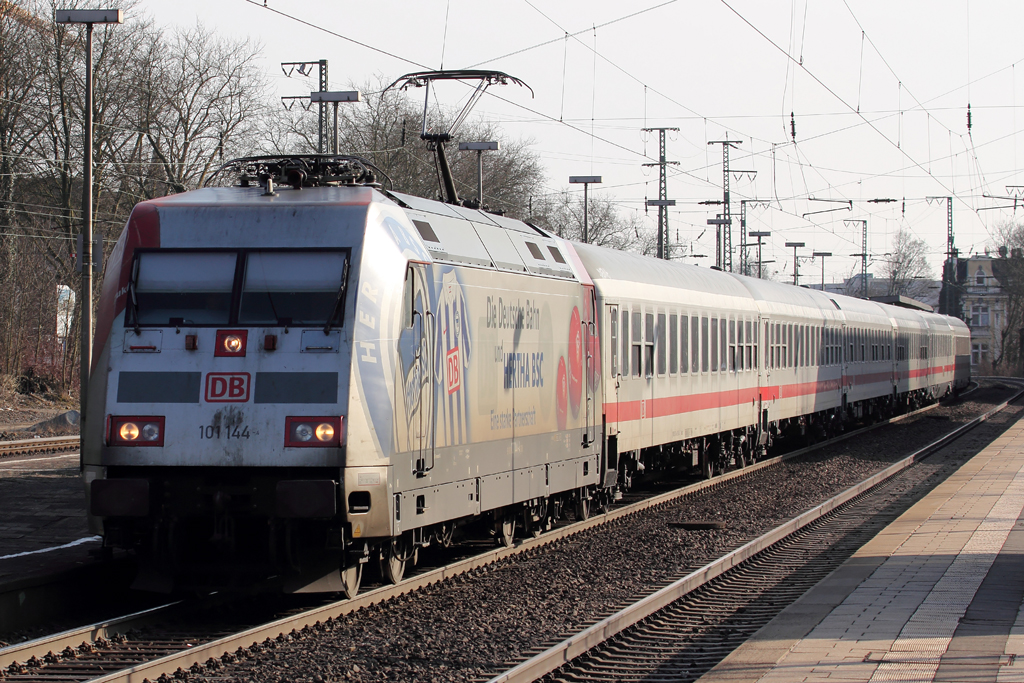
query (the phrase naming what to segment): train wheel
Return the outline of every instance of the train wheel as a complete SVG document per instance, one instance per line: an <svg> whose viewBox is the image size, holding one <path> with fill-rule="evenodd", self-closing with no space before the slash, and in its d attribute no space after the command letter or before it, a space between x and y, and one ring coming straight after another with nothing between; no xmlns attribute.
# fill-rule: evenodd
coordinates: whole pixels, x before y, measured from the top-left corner
<svg viewBox="0 0 1024 683"><path fill-rule="evenodd" d="M342 584L342 592L347 599L352 599L357 595L360 588L364 564L358 562L353 566L340 568L340 576Z"/></svg>
<svg viewBox="0 0 1024 683"><path fill-rule="evenodd" d="M512 547L514 540L516 521L515 515L509 514L504 514L503 516L496 518L494 525L494 532L496 539L498 545L502 547Z"/></svg>
<svg viewBox="0 0 1024 683"><path fill-rule="evenodd" d="M734 460L736 469L744 469L747 465L747 445L743 443L736 451Z"/></svg>
<svg viewBox="0 0 1024 683"><path fill-rule="evenodd" d="M704 452L701 455L700 461L701 473L705 480L710 480L714 475L714 465L711 457L709 453Z"/></svg>
<svg viewBox="0 0 1024 683"><path fill-rule="evenodd" d="M575 509L577 521L583 521L589 518L590 514L590 500L585 491L581 491L577 497L576 504L576 509Z"/></svg>
<svg viewBox="0 0 1024 683"><path fill-rule="evenodd" d="M403 578L409 560L412 554L409 541L405 535L394 537L382 547L380 557L380 567L381 575L384 581L393 584L399 583Z"/></svg>
<svg viewBox="0 0 1024 683"><path fill-rule="evenodd" d="M526 534L536 538L545 532L550 530L553 525L549 511L549 505L547 500L545 499L536 506L524 508L524 530Z"/></svg>

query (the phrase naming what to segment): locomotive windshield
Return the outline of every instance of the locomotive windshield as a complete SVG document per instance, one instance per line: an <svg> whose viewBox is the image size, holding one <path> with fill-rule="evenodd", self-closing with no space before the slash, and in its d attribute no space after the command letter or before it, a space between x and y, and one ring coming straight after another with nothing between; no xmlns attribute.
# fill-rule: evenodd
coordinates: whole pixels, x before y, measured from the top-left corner
<svg viewBox="0 0 1024 683"><path fill-rule="evenodd" d="M295 325L324 325L332 313L337 314L335 303L341 286L346 256L339 252L255 252L248 254L238 320L239 324L270 325L289 320Z"/></svg>
<svg viewBox="0 0 1024 683"><path fill-rule="evenodd" d="M339 297L343 296L348 253L340 251L156 251L139 253L132 285L132 304L126 308L128 323L146 326L195 325L332 326L341 324L342 308Z"/></svg>
<svg viewBox="0 0 1024 683"><path fill-rule="evenodd" d="M143 325L169 325L173 319L180 318L183 325L225 325L229 323L237 256L236 252L150 252L139 254L138 273L134 286L138 324Z"/></svg>

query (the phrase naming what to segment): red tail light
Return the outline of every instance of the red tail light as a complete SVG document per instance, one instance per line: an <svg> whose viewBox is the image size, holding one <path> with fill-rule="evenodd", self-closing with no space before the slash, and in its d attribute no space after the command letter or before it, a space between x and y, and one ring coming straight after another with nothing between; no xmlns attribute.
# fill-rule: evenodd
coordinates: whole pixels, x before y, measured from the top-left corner
<svg viewBox="0 0 1024 683"><path fill-rule="evenodd" d="M111 446L164 446L165 419L163 416L108 416L108 436L107 443Z"/></svg>
<svg viewBox="0 0 1024 683"><path fill-rule="evenodd" d="M214 357L244 357L246 354L247 336L247 330L218 330L216 335L215 350Z"/></svg>
<svg viewBox="0 0 1024 683"><path fill-rule="evenodd" d="M343 418L335 416L336 417L286 417L285 447L338 447L343 441Z"/></svg>

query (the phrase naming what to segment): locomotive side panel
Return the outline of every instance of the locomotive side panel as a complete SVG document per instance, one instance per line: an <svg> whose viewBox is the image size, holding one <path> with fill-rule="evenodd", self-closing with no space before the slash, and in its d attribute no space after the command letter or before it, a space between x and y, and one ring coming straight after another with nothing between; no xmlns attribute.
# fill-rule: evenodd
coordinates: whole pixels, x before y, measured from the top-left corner
<svg viewBox="0 0 1024 683"><path fill-rule="evenodd" d="M430 465L418 469L413 448L395 455L394 491L401 494L403 530L572 489L583 472L583 436L587 411L584 344L585 290L578 282L436 263L431 268L431 310L424 373L434 400ZM587 480L596 480L596 460L586 466ZM399 408L395 419L402 425L413 417Z"/></svg>

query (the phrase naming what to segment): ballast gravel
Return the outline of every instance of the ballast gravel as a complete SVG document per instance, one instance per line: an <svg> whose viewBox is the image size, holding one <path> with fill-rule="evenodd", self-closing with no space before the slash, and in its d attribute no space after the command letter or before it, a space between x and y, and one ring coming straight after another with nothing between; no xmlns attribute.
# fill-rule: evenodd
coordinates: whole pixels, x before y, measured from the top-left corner
<svg viewBox="0 0 1024 683"><path fill-rule="evenodd" d="M287 637L272 646L257 646L228 664L187 675L189 681L322 682L333 681L483 681L507 668L513 662L531 655L809 509L1010 397L1012 388L992 382L963 401L865 434L782 464L587 531L497 563ZM956 454L924 460L892 494L912 491L915 498L947 476L1021 415L1019 408L1004 412L960 441ZM677 523L684 520L724 520L723 529L684 530Z"/></svg>

